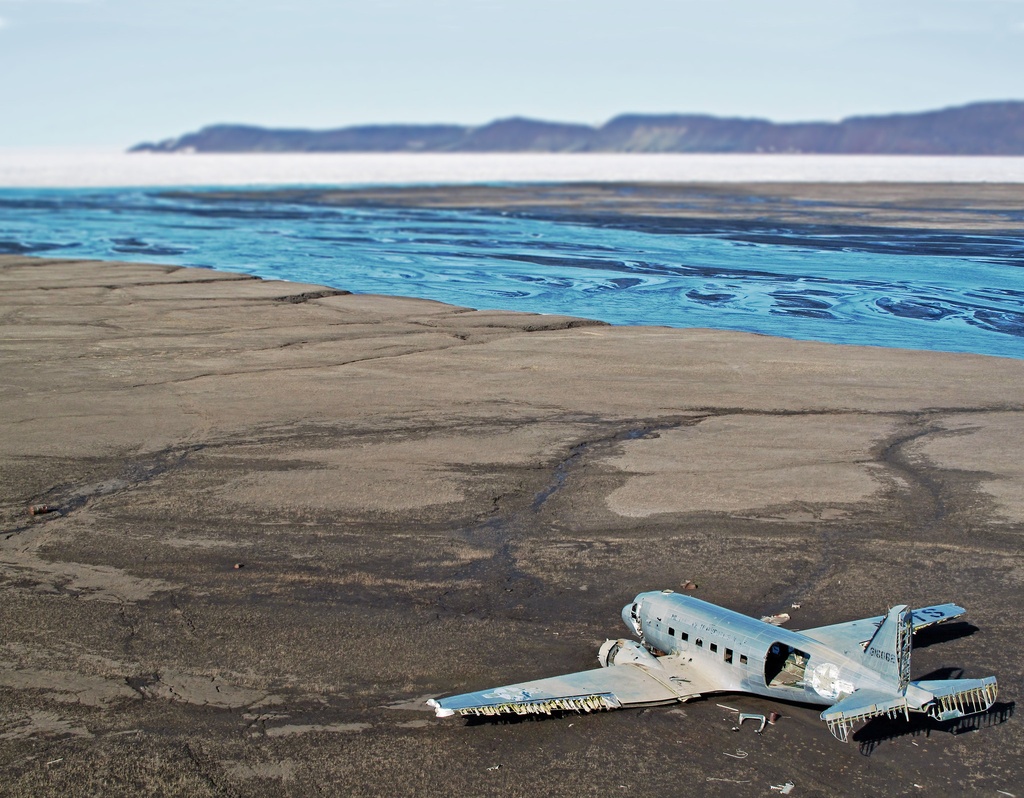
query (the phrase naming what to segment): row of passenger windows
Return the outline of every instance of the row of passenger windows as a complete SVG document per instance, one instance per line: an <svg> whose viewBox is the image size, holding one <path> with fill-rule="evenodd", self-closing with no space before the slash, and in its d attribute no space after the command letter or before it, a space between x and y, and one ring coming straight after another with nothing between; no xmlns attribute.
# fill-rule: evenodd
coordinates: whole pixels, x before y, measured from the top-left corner
<svg viewBox="0 0 1024 798"><path fill-rule="evenodd" d="M726 663L732 664L734 655L733 649L725 648L723 658ZM711 653L718 653L718 644L711 642L708 647ZM748 660L746 654L739 654L739 660L740 664L747 664ZM689 638L688 633L684 631L680 633L679 637L681 641L686 642ZM702 638L696 638L694 642L698 648L703 648L704 644ZM668 631L670 637L676 637L675 629L669 626Z"/></svg>

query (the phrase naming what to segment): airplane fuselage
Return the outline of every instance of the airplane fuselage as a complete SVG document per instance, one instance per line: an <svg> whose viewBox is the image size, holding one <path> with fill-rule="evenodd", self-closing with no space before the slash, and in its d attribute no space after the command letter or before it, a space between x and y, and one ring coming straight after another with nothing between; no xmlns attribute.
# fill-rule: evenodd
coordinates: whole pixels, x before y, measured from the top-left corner
<svg viewBox="0 0 1024 798"><path fill-rule="evenodd" d="M637 596L633 603L623 608L623 620L639 635L646 646L664 654L703 681L719 685L722 692L748 692L778 699L828 706L859 688L885 689L883 679L862 666L864 651L858 646L854 652L840 652L803 634L775 626L685 594L666 592L647 592ZM880 651L879 656L893 656Z"/></svg>

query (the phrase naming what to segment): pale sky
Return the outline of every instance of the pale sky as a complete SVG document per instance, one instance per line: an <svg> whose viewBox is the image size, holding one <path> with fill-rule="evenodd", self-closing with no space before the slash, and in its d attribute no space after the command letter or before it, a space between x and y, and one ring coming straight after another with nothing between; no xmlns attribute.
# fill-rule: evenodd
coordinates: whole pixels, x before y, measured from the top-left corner
<svg viewBox="0 0 1024 798"><path fill-rule="evenodd" d="M853 115L934 109L981 100L1024 99L1024 0L480 0L0 0L0 89L3 101L0 147L127 147L141 141L168 138L218 122L313 128L396 122L480 124L510 115L599 125L619 113L693 112L790 120L834 120Z"/></svg>

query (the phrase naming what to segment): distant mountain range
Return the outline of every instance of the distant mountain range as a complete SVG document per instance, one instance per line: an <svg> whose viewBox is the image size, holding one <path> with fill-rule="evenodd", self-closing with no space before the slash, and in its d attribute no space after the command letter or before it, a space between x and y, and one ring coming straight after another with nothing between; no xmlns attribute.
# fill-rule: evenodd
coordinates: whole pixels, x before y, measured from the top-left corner
<svg viewBox="0 0 1024 798"><path fill-rule="evenodd" d="M758 119L727 118L689 114L655 115L632 114L619 116L599 127L514 118L495 121L482 126L385 124L349 127L327 130L277 129L243 125L218 124L176 138L133 146L129 152L246 152L518 152L769 153L972 155L1024 155L1024 100L980 103L928 112L847 118L837 123L825 122L776 123Z"/></svg>

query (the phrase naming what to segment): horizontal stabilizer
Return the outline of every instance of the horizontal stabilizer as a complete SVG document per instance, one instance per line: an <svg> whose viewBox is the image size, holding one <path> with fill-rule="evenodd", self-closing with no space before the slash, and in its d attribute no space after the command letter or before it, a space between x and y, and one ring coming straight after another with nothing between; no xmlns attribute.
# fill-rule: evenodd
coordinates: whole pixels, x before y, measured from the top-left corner
<svg viewBox="0 0 1024 798"><path fill-rule="evenodd" d="M958 605L947 603L913 610L911 614L913 630L915 633L925 628L950 620L961 617L966 614L966 610Z"/></svg>
<svg viewBox="0 0 1024 798"><path fill-rule="evenodd" d="M663 673L659 678L646 668L631 664L623 664L449 697L427 701L440 718L452 715L547 714L562 711L589 711L612 709L628 706L648 706L680 701L697 693L688 683L669 678Z"/></svg>
<svg viewBox="0 0 1024 798"><path fill-rule="evenodd" d="M906 698L901 695L863 689L855 691L849 696L822 712L820 716L826 723L831 733L842 742L847 742L850 730L856 725L876 717L886 716L892 718L900 716L908 717L908 707Z"/></svg>
<svg viewBox="0 0 1024 798"><path fill-rule="evenodd" d="M998 694L998 687L996 677L987 677L980 679L928 680L913 682L913 686L931 694L933 700L927 707L928 715L938 721L946 721L986 711L994 704Z"/></svg>
<svg viewBox="0 0 1024 798"><path fill-rule="evenodd" d="M838 624L802 630L801 633L830 647L849 655L855 653L858 648L863 651L885 619L885 616L877 616ZM949 603L911 610L911 627L914 633L933 625L961 617L966 614L966 610L958 605Z"/></svg>
<svg viewBox="0 0 1024 798"><path fill-rule="evenodd" d="M842 742L847 742L849 733L853 727L872 718L886 716L892 718L899 716L909 718L909 712L926 713L935 720L948 721L989 710L997 698L998 688L996 677L986 677L980 679L928 680L911 682L905 696L863 689L858 690L823 712L820 717L825 721L833 735Z"/></svg>

